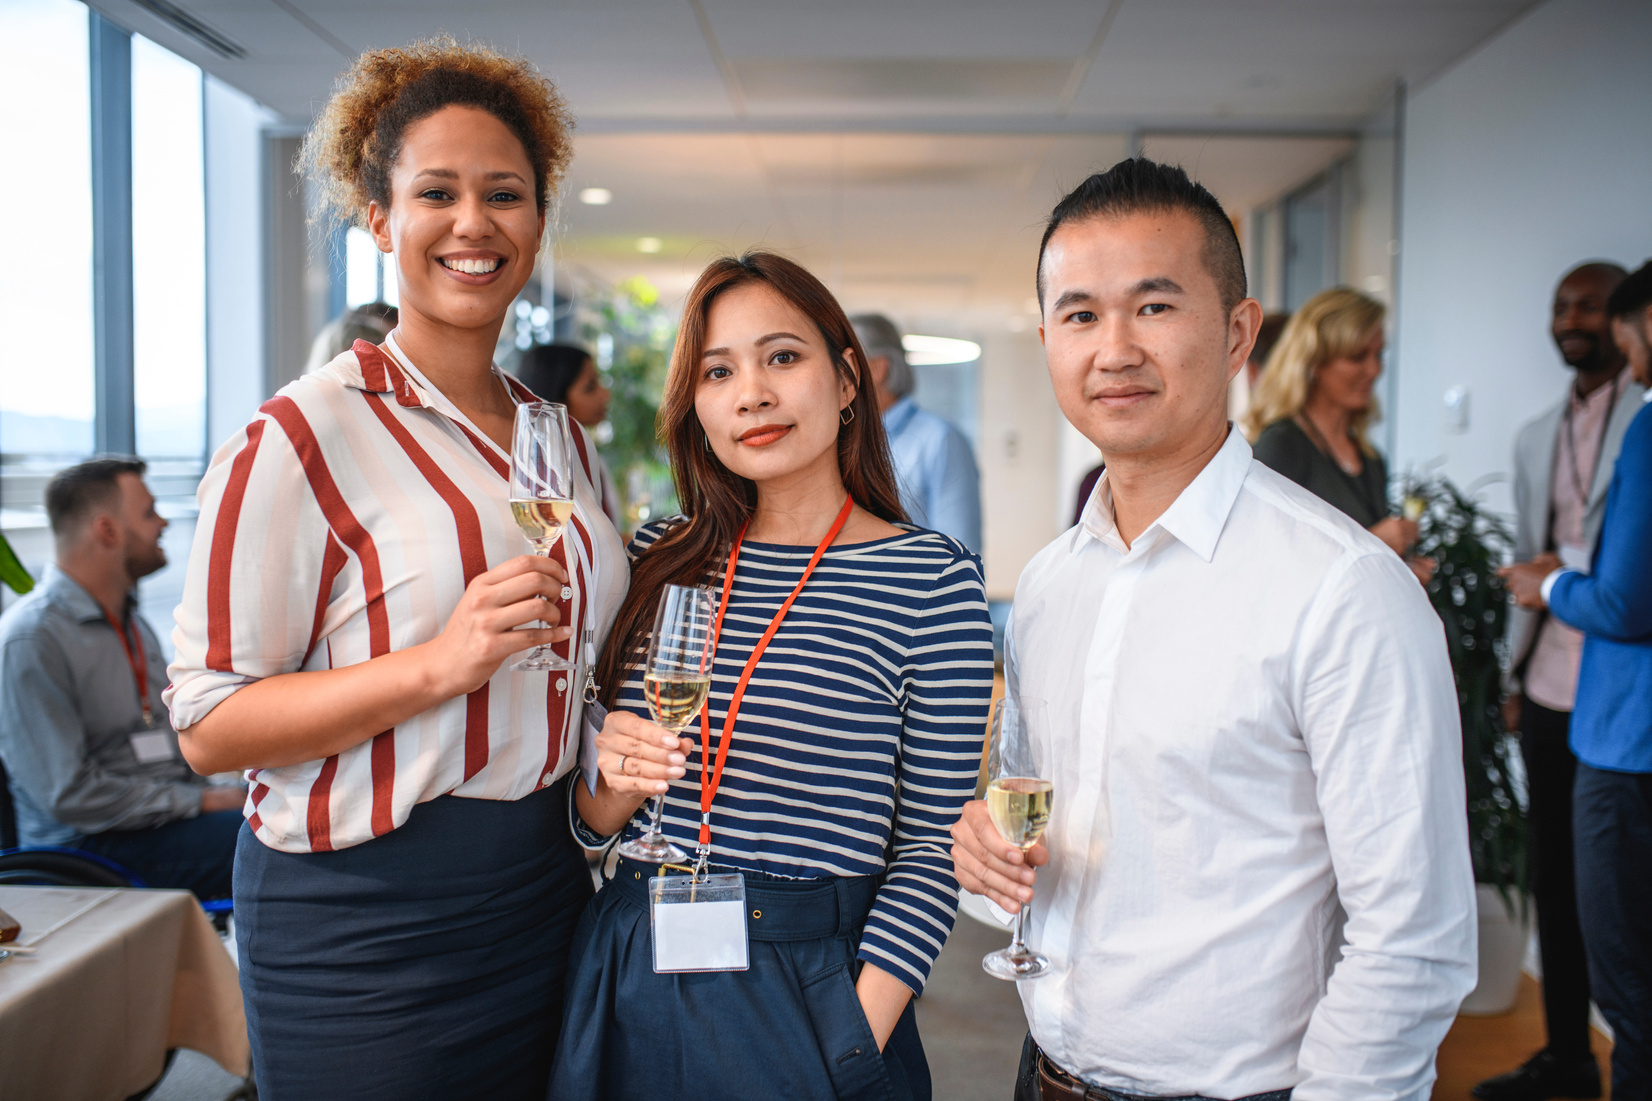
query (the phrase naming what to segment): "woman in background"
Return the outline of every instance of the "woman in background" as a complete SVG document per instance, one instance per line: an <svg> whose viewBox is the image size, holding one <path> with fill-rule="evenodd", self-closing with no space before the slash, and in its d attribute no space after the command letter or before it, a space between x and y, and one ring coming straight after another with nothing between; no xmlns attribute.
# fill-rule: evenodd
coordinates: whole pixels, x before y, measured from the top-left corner
<svg viewBox="0 0 1652 1101"><path fill-rule="evenodd" d="M614 618L628 577L620 539L601 512L589 441L575 425L574 505L566 533L549 557L532 557L511 516L508 487L514 414L527 392L491 363L509 308L534 270L551 201L571 151L569 114L554 88L528 62L444 41L364 53L342 80L305 141L304 170L340 216L365 227L398 267L400 323L378 346L365 341L284 388L216 454L199 490L200 510L166 696L186 759L200 773L250 769L251 785L233 871L237 951L257 1084L263 1099L542 1098L548 1077L572 929L593 891L585 860L569 832L568 772L577 758L583 696L568 674L509 669L514 653L545 642L575 661L590 662Z"/></svg>
<svg viewBox="0 0 1652 1101"><path fill-rule="evenodd" d="M614 706L597 741L600 776L594 794L578 785L576 808L588 847L645 820L644 799L665 795L664 834L692 854L702 837L702 781L721 775L709 813L710 870L745 874L749 969L684 975L653 972L647 883L661 868L622 860L579 924L551 1097L561 1099L657 1097L813 1101L862 1096L928 1099L929 1076L911 1004L952 928L957 902L947 834L975 787L994 671L980 559L951 538L905 524L873 387L864 383L864 354L839 304L811 274L787 259L758 251L710 265L688 296L659 419L685 515L645 525L632 543L635 578L597 670L603 700ZM642 666L660 593L665 584L709 585L726 607L704 726L680 741L647 719ZM750 678L732 727L727 712L743 673ZM726 745L726 772L712 763Z"/></svg>
<svg viewBox="0 0 1652 1101"><path fill-rule="evenodd" d="M1347 514L1395 551L1424 583L1432 576L1434 562L1409 555L1419 533L1415 521L1391 514L1388 502L1388 474L1384 458L1367 439L1367 427L1378 411L1372 389L1382 370L1385 306L1356 291L1338 286L1321 292L1304 304L1288 322L1253 389L1244 425L1256 458Z"/></svg>
<svg viewBox="0 0 1652 1101"><path fill-rule="evenodd" d="M613 392L603 384L593 358L584 348L569 344L533 345L522 353L515 372L524 385L543 400L566 405L572 418L593 432L607 419ZM621 522L620 505L615 481L605 462L598 456L605 512L616 525Z"/></svg>

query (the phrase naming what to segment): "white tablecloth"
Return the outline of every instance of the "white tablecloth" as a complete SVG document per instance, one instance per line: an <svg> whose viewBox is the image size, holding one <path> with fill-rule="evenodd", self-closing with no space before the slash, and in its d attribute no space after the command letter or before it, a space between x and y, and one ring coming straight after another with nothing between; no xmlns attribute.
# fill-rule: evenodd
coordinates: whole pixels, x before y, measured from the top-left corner
<svg viewBox="0 0 1652 1101"><path fill-rule="evenodd" d="M19 944L36 950L0 961L0 1101L119 1101L151 1085L161 1073L167 1048L190 1048L210 1056L233 1075L248 1073L248 1042L236 968L192 895L179 891L0 886L0 907L22 922Z"/></svg>

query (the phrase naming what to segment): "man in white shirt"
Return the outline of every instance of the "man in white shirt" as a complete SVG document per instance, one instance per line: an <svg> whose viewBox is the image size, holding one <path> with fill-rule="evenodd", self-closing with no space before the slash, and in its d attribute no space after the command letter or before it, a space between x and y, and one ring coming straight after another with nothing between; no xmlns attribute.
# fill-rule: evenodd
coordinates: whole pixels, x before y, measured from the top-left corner
<svg viewBox="0 0 1652 1101"><path fill-rule="evenodd" d="M1030 1027L1016 1099L1150 1097L1343 1099L1428 1098L1437 1047L1475 978L1476 912L1467 836L1457 703L1441 625L1405 564L1348 518L1258 463L1226 417L1227 384L1243 366L1262 316L1246 289L1237 239L1219 203L1178 169L1132 159L1088 180L1054 209L1039 262L1042 333L1054 390L1066 417L1102 451L1107 467L1077 526L1043 550L1020 577L1009 634L1008 691L1047 702L1051 728L1036 738L1055 803L1045 840L1024 858L995 832L981 802L971 803L953 831L959 883L1011 912L1032 901L1027 939L1053 961L1052 974L1020 985Z"/></svg>

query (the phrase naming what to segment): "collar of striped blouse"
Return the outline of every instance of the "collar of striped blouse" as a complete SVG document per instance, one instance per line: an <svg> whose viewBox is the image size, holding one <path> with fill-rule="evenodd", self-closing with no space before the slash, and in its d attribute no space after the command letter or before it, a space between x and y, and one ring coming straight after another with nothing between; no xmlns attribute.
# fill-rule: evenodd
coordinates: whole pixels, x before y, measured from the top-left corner
<svg viewBox="0 0 1652 1101"><path fill-rule="evenodd" d="M724 772L736 719L751 677L760 659L827 549L840 533L852 511L854 503L851 495L845 501L835 521L815 550L796 585L776 613L750 654L739 677L726 714L714 762L708 769L707 762L712 762L710 742L709 702L702 706L700 717L702 760L701 783L701 814L695 870L696 876L703 873L710 854L710 811ZM713 654L718 644L745 532L743 525L730 551L714 626Z"/></svg>

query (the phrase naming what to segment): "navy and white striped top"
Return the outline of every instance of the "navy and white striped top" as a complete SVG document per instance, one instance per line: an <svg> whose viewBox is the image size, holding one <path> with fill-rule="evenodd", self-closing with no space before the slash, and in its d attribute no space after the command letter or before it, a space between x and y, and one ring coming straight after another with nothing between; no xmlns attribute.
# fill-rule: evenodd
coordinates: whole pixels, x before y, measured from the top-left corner
<svg viewBox="0 0 1652 1101"><path fill-rule="evenodd" d="M713 865L789 878L886 875L865 926L858 958L875 963L920 992L955 919L957 886L952 870L949 829L975 791L993 680L992 640L979 558L953 539L917 528L882 540L829 547L755 669L740 710L722 781L711 814ZM714 756L731 694L752 649L801 575L815 548L747 542L742 547L714 668L709 708ZM685 777L672 783L665 802L663 830L689 853L698 839L700 764L697 725L686 732L697 740ZM641 654L616 699L616 708L647 716ZM644 526L628 548L636 558L680 518ZM631 825L646 827L647 803Z"/></svg>

